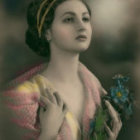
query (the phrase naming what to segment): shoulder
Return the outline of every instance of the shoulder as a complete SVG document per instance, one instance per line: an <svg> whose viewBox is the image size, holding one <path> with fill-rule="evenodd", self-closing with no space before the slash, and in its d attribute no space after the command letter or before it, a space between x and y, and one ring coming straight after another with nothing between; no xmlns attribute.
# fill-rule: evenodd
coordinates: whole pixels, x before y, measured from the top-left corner
<svg viewBox="0 0 140 140"><path fill-rule="evenodd" d="M8 100L8 101L12 99L13 101L14 102L15 102L19 100L21 104L33 103L33 102L39 98L39 89L38 85L33 79L34 76L41 70L42 66L43 65L38 65L34 67L29 70L23 74L19 76L13 80L9 82L3 90L2 92L3 94L4 99Z"/></svg>
<svg viewBox="0 0 140 140"><path fill-rule="evenodd" d="M23 85L22 84L26 86L29 85L29 82L26 81L30 81L32 78L34 76L39 72L41 71L42 68L43 70L44 64L39 64L37 65L32 67L27 71L15 78L8 83L5 88L13 88L19 85Z"/></svg>
<svg viewBox="0 0 140 140"><path fill-rule="evenodd" d="M19 129L19 134L22 135L18 137L24 137L24 133L26 135L30 134L32 138L36 133L36 137L37 137L39 130L37 126L36 128L36 120L38 111L40 96L40 91L38 87L38 85L33 79L33 78L37 73L40 70L36 68L33 68L22 75L11 81L3 91L2 99L3 97L2 103L7 114L6 118L4 118L4 121L7 121L11 123L13 128Z"/></svg>

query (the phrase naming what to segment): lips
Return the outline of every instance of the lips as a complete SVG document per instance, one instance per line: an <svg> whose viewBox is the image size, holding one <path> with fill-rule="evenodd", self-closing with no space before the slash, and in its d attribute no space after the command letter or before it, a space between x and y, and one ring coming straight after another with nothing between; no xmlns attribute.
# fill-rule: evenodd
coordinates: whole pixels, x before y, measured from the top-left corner
<svg viewBox="0 0 140 140"><path fill-rule="evenodd" d="M76 40L85 41L87 38L87 36L85 35L80 35L76 37Z"/></svg>

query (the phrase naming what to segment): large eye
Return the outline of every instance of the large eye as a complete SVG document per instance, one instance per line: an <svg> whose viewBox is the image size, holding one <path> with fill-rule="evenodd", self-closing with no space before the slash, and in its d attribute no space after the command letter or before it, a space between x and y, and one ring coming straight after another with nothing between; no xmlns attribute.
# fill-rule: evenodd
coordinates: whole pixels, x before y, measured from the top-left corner
<svg viewBox="0 0 140 140"><path fill-rule="evenodd" d="M90 17L84 17L81 19L85 22L89 22L90 21Z"/></svg>
<svg viewBox="0 0 140 140"><path fill-rule="evenodd" d="M63 22L66 23L70 23L74 22L74 18L72 17L68 17L64 19Z"/></svg>

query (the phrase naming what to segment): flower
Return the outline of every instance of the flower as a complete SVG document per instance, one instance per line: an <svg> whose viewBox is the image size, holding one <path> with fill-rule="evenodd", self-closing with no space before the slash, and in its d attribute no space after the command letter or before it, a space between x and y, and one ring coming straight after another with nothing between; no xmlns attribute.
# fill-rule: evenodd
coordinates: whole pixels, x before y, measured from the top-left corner
<svg viewBox="0 0 140 140"><path fill-rule="evenodd" d="M93 120L91 118L90 123L90 128L89 135L90 140L108 140L108 135L106 132L104 124L106 123L110 124L110 115L108 112L108 110L105 105L104 101L107 100L111 103L117 112L118 112L121 119L124 124L132 115L133 113L133 102L134 98L132 94L129 90L129 89L123 84L129 80L129 77L125 77L120 74L118 74L113 77L113 78L115 82L115 85L110 88L110 92L109 94L102 97L101 96L102 105L97 108L95 116Z"/></svg>
<svg viewBox="0 0 140 140"><path fill-rule="evenodd" d="M129 77L125 77L120 74L118 74L113 77L113 78L116 84L113 88L112 86L110 90L111 96L112 100L113 98L114 103L118 104L122 104L126 103L127 100L128 102L128 98L129 90L124 86L124 82L127 82L129 79Z"/></svg>
<svg viewBox="0 0 140 140"><path fill-rule="evenodd" d="M134 99L132 94L129 90L124 84L124 83L129 82L127 81L131 78L127 77L122 76L124 75L118 74L113 77L113 78L115 82L115 86L111 87L110 90L110 97L109 99L115 108L120 114L122 120L127 120L132 116L133 112L133 101Z"/></svg>
<svg viewBox="0 0 140 140"><path fill-rule="evenodd" d="M128 96L129 92L128 89L127 89L123 87L112 87L110 91L111 91L111 97L116 104L120 104L124 103L128 100Z"/></svg>

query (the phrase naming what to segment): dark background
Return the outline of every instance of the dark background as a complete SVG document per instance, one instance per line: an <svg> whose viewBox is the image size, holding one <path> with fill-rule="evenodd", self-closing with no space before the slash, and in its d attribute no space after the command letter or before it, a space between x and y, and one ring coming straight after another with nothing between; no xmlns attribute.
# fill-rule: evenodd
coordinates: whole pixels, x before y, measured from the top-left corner
<svg viewBox="0 0 140 140"><path fill-rule="evenodd" d="M132 140L140 140L140 119L139 121L140 113L140 61L140 1L138 0L87 0L87 2L90 6L92 10L93 24L93 38L89 49L81 55L81 60L100 80L105 89L108 91L113 84L112 76L119 73L130 77L128 85L133 92L136 100L136 106L134 112L134 114L132 118L121 131L118 140L125 140L123 139ZM22 73L26 71L36 64L41 62L45 62L45 58L40 57L35 54L29 49L25 43L25 32L27 27L26 18L26 12L27 6L30 0L1 0L0 3L0 87L2 88L9 80L13 79ZM0 114L5 115L4 108L0 107L1 111ZM6 131L7 126L0 132ZM0 125L5 125L1 122L0 120ZM0 138L1 140L4 138Z"/></svg>

